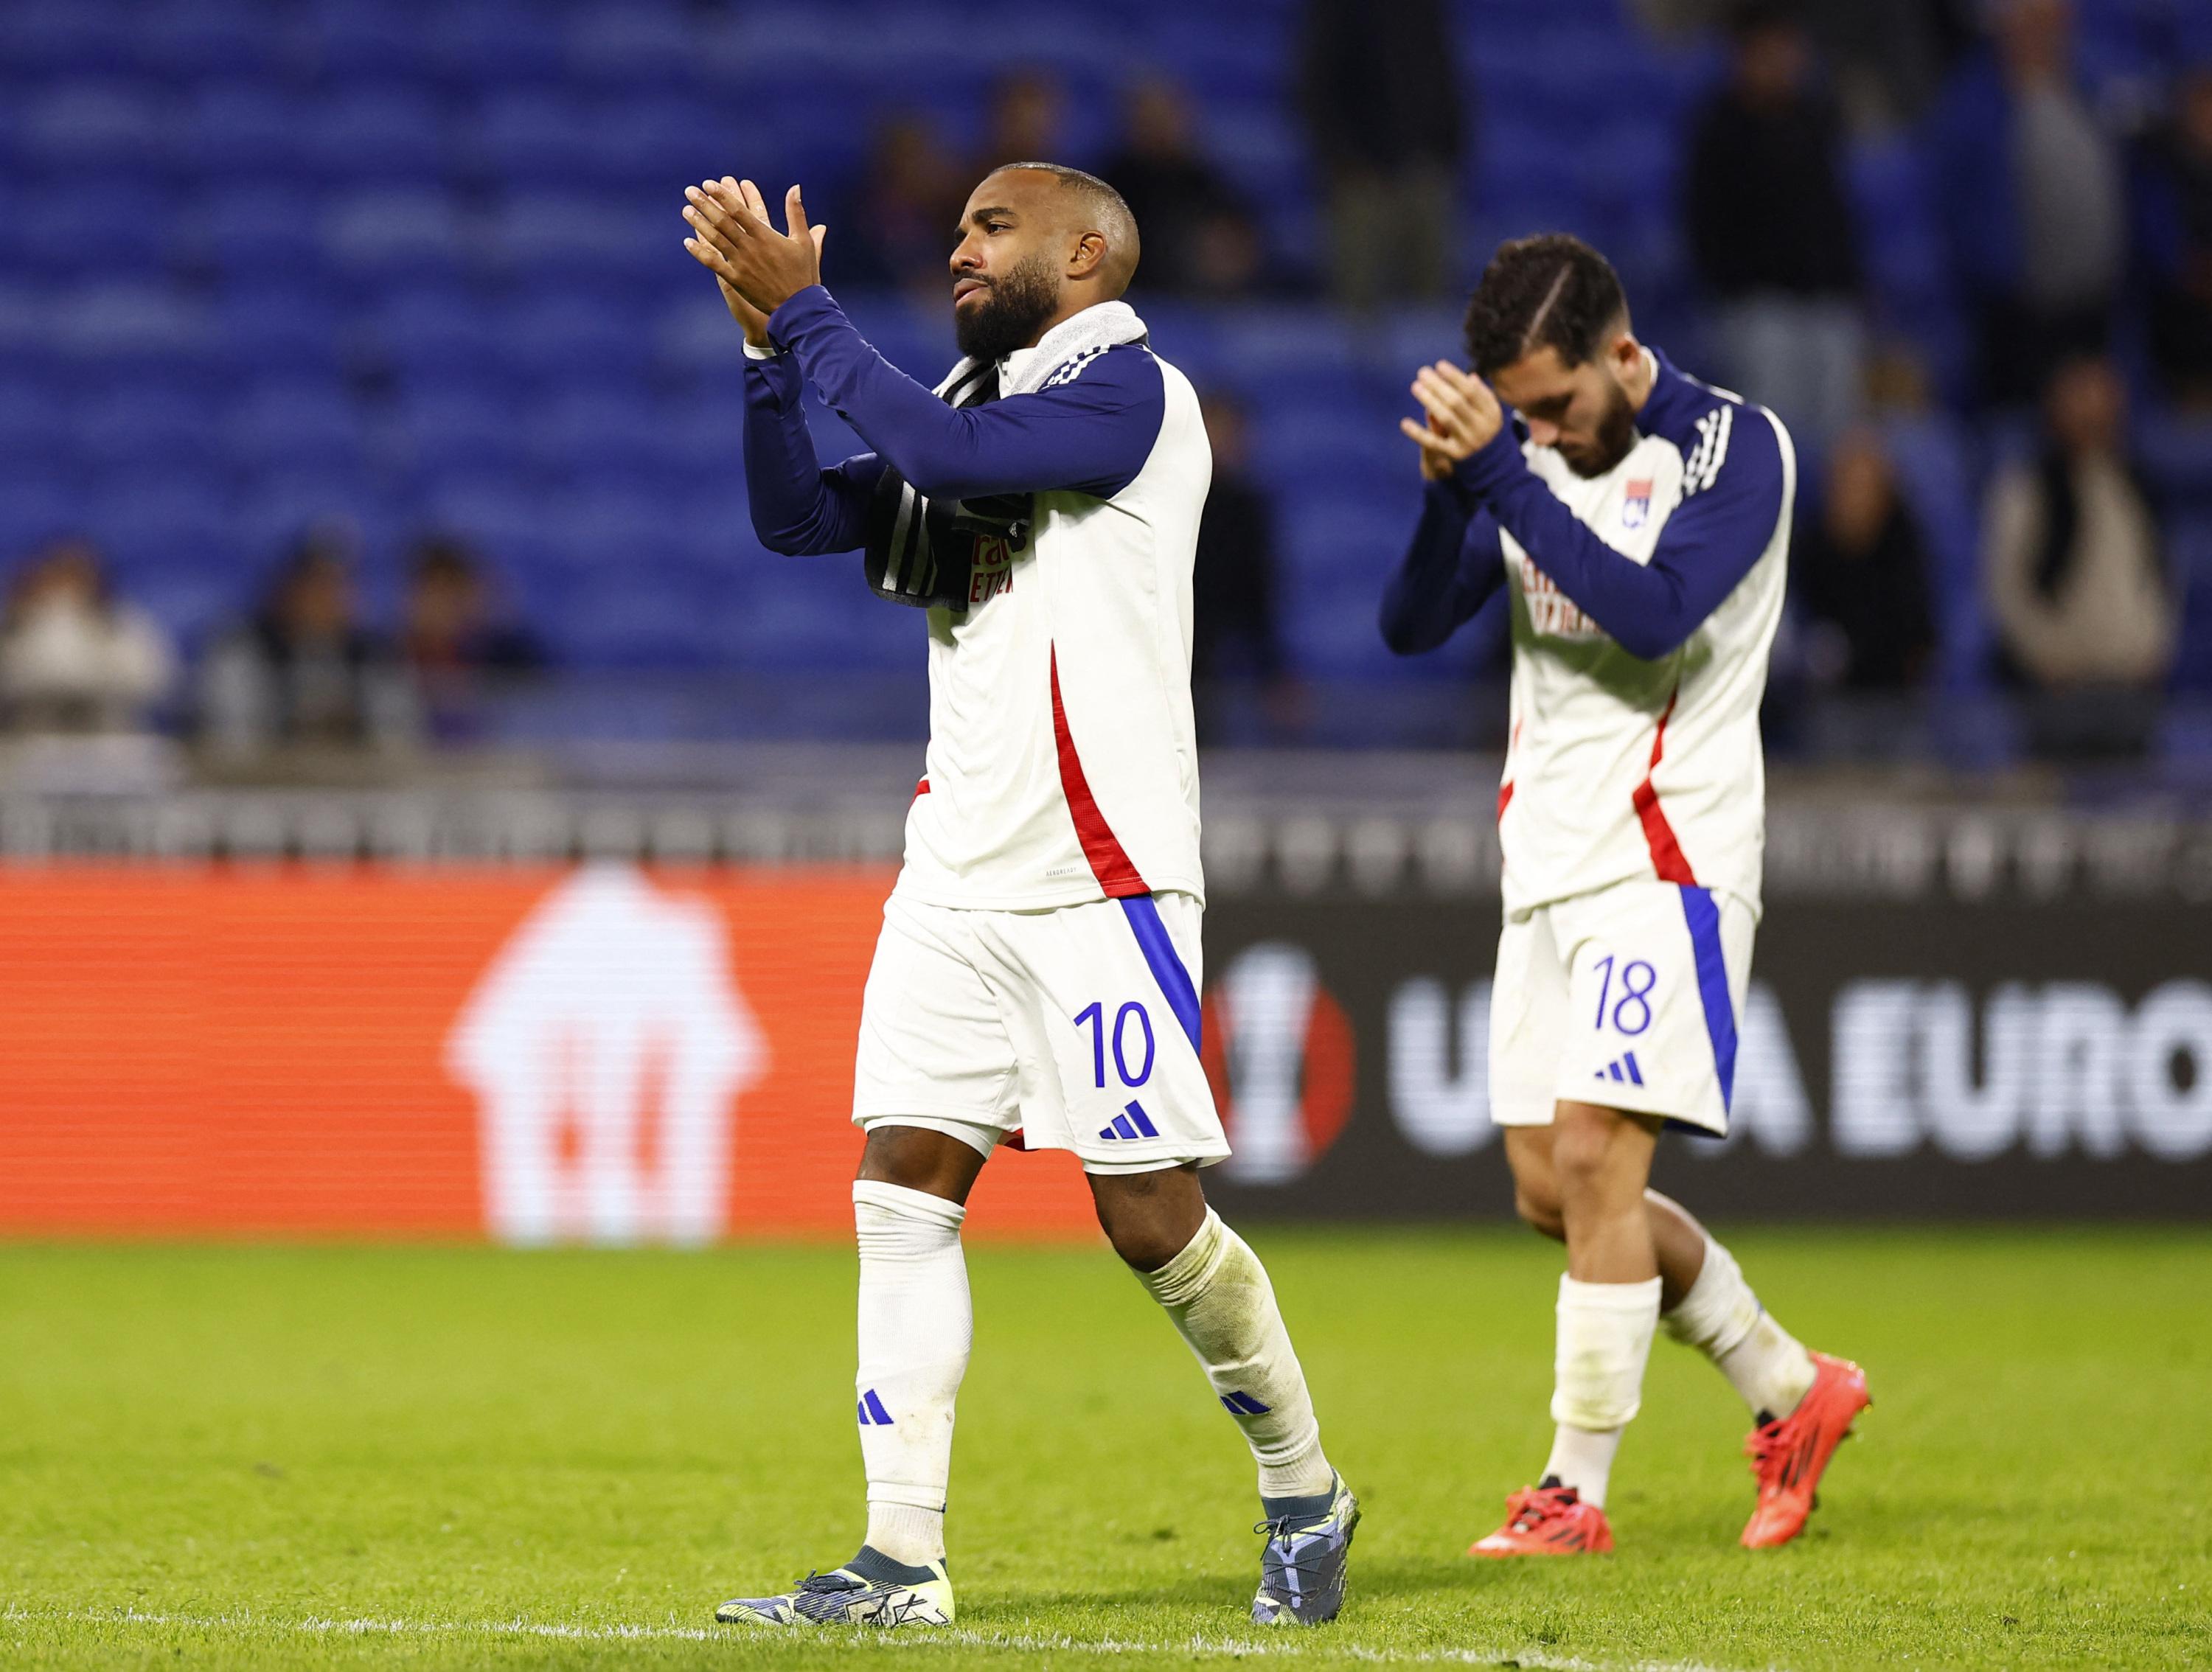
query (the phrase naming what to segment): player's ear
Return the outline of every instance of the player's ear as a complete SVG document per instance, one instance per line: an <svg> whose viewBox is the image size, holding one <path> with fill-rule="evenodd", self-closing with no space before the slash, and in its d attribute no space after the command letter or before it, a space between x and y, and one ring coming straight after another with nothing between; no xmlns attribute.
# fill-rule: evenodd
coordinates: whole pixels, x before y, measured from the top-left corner
<svg viewBox="0 0 2212 1672"><path fill-rule="evenodd" d="M1073 278L1085 278L1094 275L1103 264L1107 252L1106 240L1102 234L1094 230L1080 233L1074 241L1068 258L1067 276Z"/></svg>

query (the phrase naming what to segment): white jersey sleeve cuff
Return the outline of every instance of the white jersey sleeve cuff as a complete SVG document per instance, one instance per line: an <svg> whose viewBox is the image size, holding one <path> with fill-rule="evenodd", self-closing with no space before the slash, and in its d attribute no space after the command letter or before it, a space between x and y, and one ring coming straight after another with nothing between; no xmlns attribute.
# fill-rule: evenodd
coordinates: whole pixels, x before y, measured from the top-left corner
<svg viewBox="0 0 2212 1672"><path fill-rule="evenodd" d="M772 344L765 348L757 346L749 338L744 340L743 345L745 356L750 360L765 361L781 357L785 350Z"/></svg>

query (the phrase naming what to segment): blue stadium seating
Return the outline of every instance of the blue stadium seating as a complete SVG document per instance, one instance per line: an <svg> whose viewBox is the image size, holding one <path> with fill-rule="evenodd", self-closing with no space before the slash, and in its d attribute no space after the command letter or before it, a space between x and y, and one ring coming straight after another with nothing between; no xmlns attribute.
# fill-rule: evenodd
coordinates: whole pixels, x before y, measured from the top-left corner
<svg viewBox="0 0 2212 1672"><path fill-rule="evenodd" d="M1119 85L1139 64L1168 66L1200 90L1204 141L1260 212L1277 269L1315 271L1323 236L1311 162L1290 95L1298 0L1219 7L1139 0L1090 17L998 0L964 9L904 0L149 0L132 9L59 0L0 1L0 543L10 553L70 525L93 526L154 608L195 633L246 607L267 564L307 520L341 514L365 531L386 591L397 540L434 524L477 537L509 570L558 650L589 664L911 670L921 654L916 619L858 592L854 559L783 560L757 550L744 513L738 337L711 286L680 249L679 187L693 177L742 167L774 189L802 178L824 216L860 169L877 112L897 106L932 112L956 147L974 146L993 76L1042 66L1069 89L1067 155L1095 163L1112 147ZM1253 416L1254 471L1279 497L1288 641L1315 677L1417 680L1455 677L1483 655L1481 634L1415 664L1390 660L1372 630L1374 599L1411 516L1411 458L1394 429L1413 363L1460 350L1456 306L1351 325L1322 307L1273 301L1222 308L1146 297L1156 345L1201 386L1238 394ZM1601 242L1628 276L1647 334L1692 353L1697 311L1675 222L1680 125L1717 74L1717 49L1648 41L1622 0L1460 0L1457 50L1479 92L1462 255L1470 271L1501 236L1562 226ZM1850 174L1881 331L1909 337L1954 386L1966 356L1920 136L1856 146ZM1940 416L1893 429L1902 481L1936 547L1945 686L1965 701L1987 680L1988 633L1976 592L1977 496L1989 453ZM2173 550L2189 597L2179 684L2212 689L2212 428L2147 413L2138 432L2145 467L2175 514ZM2212 59L2206 9L2087 0L2080 14L2086 71L2116 94L2153 85L2179 52ZM892 362L933 381L954 356L942 300L841 297ZM817 402L809 419L825 458L866 445ZM124 204L141 260L123 268L111 250Z"/></svg>

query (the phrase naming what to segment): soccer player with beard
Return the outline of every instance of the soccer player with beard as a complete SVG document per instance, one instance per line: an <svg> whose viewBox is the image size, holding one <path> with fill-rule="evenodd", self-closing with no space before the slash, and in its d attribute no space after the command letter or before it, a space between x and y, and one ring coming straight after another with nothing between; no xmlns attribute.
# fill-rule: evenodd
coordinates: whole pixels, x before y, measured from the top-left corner
<svg viewBox="0 0 2212 1672"><path fill-rule="evenodd" d="M822 238L793 187L780 233L751 183L724 179L688 191L689 251L714 274L746 339L744 458L755 529L770 550L794 555L860 550L879 596L926 609L932 710L927 770L908 815L906 851L864 993L853 1119L867 1134L853 1195L860 1261L856 1413L867 1483L867 1532L857 1556L779 1595L725 1602L716 1618L755 1625L950 1625L955 1614L944 1537L955 1399L971 1347L970 1299L959 1237L969 1189L1000 1144L1072 1150L1081 1160L1105 1235L1188 1342L1257 1461L1266 1543L1252 1617L1261 1624L1317 1624L1338 1613L1358 1505L1324 1456L1308 1389L1263 1267L1206 1205L1197 1170L1229 1153L1199 1052L1202 886L1190 672L1193 554L1212 461L1190 383L1149 350L1143 322L1121 299L1139 258L1137 228L1119 194L1090 174L1024 162L990 173L965 204L950 267L960 362L933 393L884 362L819 283ZM824 470L817 460L800 399L809 381L873 449Z"/></svg>
<svg viewBox="0 0 2212 1672"><path fill-rule="evenodd" d="M1796 465L1788 434L1772 413L1688 377L1635 338L1619 279L1601 254L1574 238L1552 234L1503 245L1486 271L1466 316L1474 377L1445 362L1421 368L1412 388L1426 421L1403 420L1426 483L1421 522L1382 605L1383 636L1400 654L1434 649L1503 586L1509 591L1513 658L1510 745L1498 802L1504 912L1492 992L1489 1055L1492 1117L1503 1126L1520 1216L1568 1248L1558 1304L1554 1447L1537 1486L1511 1495L1506 1523L1469 1551L1481 1556L1553 1555L1610 1550L1607 1481L1658 1327L1711 1358L1750 1406L1757 1505L1741 1539L1751 1548L1784 1544L1802 1529L1824 1468L1869 1397L1857 1365L1808 1351L1761 1307L1733 1257L1679 1205L1647 1188L1662 1129L1725 1134L1760 892L1764 781L1759 709L1783 598Z"/></svg>

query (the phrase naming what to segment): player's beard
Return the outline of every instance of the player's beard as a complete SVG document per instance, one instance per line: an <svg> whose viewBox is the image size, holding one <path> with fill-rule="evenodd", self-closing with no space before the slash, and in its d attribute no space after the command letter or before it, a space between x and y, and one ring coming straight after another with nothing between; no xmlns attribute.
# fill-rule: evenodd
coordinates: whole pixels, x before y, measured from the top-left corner
<svg viewBox="0 0 2212 1672"><path fill-rule="evenodd" d="M1052 264L1046 252L1039 252L1013 264L1000 277L989 281L980 302L969 310L955 309L956 341L962 354L980 362L994 362L1032 344L1060 302Z"/></svg>
<svg viewBox="0 0 2212 1672"><path fill-rule="evenodd" d="M1608 379L1609 397L1606 410L1599 423L1595 440L1588 451L1559 449L1560 454L1574 472L1585 478L1597 478L1608 473L1624 459L1636 441L1635 411L1619 381Z"/></svg>

